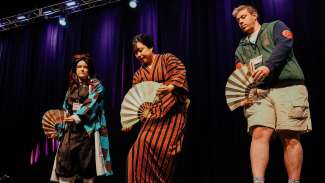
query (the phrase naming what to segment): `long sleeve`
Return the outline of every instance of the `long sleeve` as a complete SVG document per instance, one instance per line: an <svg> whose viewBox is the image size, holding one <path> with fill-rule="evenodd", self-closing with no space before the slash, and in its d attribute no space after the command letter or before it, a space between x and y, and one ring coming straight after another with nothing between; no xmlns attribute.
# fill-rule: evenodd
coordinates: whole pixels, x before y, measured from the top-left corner
<svg viewBox="0 0 325 183"><path fill-rule="evenodd" d="M141 82L142 82L140 71L140 70L141 69L137 70L133 77L132 84L133 85L135 85Z"/></svg>
<svg viewBox="0 0 325 183"><path fill-rule="evenodd" d="M163 85L167 85L171 84L175 86L174 91L165 95L160 95L159 97L160 101L154 104L150 107L150 113L151 113L150 117L146 119L142 116L142 120L155 120L159 119L164 118L171 109L177 102L177 95L185 93L189 92L188 91L187 81L186 78L186 72L184 64L176 57L174 55L170 54L166 54L163 58L164 59L167 66L166 69L166 73L162 73L167 75L166 80Z"/></svg>
<svg viewBox="0 0 325 183"><path fill-rule="evenodd" d="M239 56L238 50L236 50L235 55L235 69L240 69L242 67L243 63L243 62L240 55Z"/></svg>
<svg viewBox="0 0 325 183"><path fill-rule="evenodd" d="M167 67L167 74L168 76L165 83L167 85L171 84L175 86L175 91L179 90L183 90L188 93L188 89L186 77L186 70L184 65L178 58L171 54L167 54L163 56L165 56Z"/></svg>
<svg viewBox="0 0 325 183"><path fill-rule="evenodd" d="M69 89L66 93L64 101L62 107L64 110L68 112L69 111L69 107L67 103L68 95L69 93Z"/></svg>
<svg viewBox="0 0 325 183"><path fill-rule="evenodd" d="M293 36L290 30L283 22L279 21L274 25L273 34L273 39L275 43L275 48L273 49L271 54L269 58L266 62L266 66L272 71L277 68L284 65L286 63L288 56L290 53L292 49L293 45Z"/></svg>
<svg viewBox="0 0 325 183"><path fill-rule="evenodd" d="M91 82L90 87L88 98L83 102L79 110L78 110L73 113L77 115L80 117L81 121L81 122L88 121L92 121L97 115L97 109L99 106L99 101L101 101L103 96L104 91L104 87L102 85L98 80L95 80Z"/></svg>

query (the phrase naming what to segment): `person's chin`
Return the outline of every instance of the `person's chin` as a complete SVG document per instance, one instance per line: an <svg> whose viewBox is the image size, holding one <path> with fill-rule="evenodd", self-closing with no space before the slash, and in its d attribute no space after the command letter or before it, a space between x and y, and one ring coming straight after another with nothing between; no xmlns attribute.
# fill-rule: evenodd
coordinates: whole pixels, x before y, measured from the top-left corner
<svg viewBox="0 0 325 183"><path fill-rule="evenodd" d="M241 28L242 32L247 33L248 29L245 27L246 28Z"/></svg>
<svg viewBox="0 0 325 183"><path fill-rule="evenodd" d="M243 32L246 34L252 34L254 32L253 29L251 29L247 27L243 29Z"/></svg>
<svg viewBox="0 0 325 183"><path fill-rule="evenodd" d="M88 79L86 78L89 76L84 75L82 75L78 77L82 80Z"/></svg>

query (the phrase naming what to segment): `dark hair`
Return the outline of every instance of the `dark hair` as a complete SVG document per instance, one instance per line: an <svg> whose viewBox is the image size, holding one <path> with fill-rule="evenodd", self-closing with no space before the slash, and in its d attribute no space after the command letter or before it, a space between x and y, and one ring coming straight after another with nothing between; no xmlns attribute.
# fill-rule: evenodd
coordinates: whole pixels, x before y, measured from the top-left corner
<svg viewBox="0 0 325 183"><path fill-rule="evenodd" d="M73 55L73 61L71 69L69 75L69 87L72 87L72 85L76 84L80 81L78 81L78 77L76 73L76 69L77 65L80 61L85 61L88 66L88 73L90 77L91 78L95 77L95 71L92 60L88 53L79 53L81 54L77 54Z"/></svg>
<svg viewBox="0 0 325 183"><path fill-rule="evenodd" d="M92 60L88 53L85 53L81 54L77 54L73 55L73 62L72 71L76 72L76 67L79 62L82 61L86 62L86 63L88 66L88 72L90 77L93 77L95 75L95 71L94 69Z"/></svg>
<svg viewBox="0 0 325 183"><path fill-rule="evenodd" d="M73 55L73 60L71 69L69 75L69 84L68 95L67 99L68 103L72 105L73 102L75 102L74 99L79 98L77 99L83 101L88 95L88 87L80 89L80 86L83 85L88 85L90 84L90 80L83 81L83 83L80 83L78 77L76 73L76 69L77 65L80 61L84 61L88 66L88 74L90 78L94 78L95 76L95 71L92 63L92 59L90 58L89 54L85 53L79 53L81 54L77 54Z"/></svg>
<svg viewBox="0 0 325 183"><path fill-rule="evenodd" d="M152 37L148 35L144 34L140 33L142 34L139 34L133 37L133 39L132 43L133 47L135 46L137 42L140 42L149 48L153 48L154 44Z"/></svg>

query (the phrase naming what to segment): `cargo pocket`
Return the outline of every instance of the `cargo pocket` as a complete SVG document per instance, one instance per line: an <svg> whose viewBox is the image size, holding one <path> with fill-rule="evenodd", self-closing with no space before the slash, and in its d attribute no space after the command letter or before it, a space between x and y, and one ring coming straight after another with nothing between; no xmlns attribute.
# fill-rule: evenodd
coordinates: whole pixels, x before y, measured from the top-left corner
<svg viewBox="0 0 325 183"><path fill-rule="evenodd" d="M289 111L288 116L293 119L304 119L308 117L309 113L308 96L305 92L299 92L298 95L300 96L293 97L292 101L292 105L290 110Z"/></svg>
<svg viewBox="0 0 325 183"><path fill-rule="evenodd" d="M308 117L308 106L293 106L289 112L289 115L287 115L291 118L296 119L304 119Z"/></svg>

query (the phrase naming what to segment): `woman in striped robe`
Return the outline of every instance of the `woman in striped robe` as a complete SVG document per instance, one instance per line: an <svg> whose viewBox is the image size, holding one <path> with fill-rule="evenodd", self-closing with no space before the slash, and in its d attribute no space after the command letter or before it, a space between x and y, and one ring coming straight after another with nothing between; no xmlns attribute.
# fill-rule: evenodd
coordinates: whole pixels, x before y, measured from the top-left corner
<svg viewBox="0 0 325 183"><path fill-rule="evenodd" d="M151 36L140 34L133 38L133 45L134 53L137 59L142 62L142 66L135 73L133 79L133 85L145 81L153 81L163 83L162 87L158 89L157 94L160 100L159 102L154 104L141 106L141 110L140 118L143 123L138 136L129 153L128 158L128 182L171 182L173 172L174 168L176 155L180 152L184 135L183 130L185 126L186 116L186 102L190 100L187 98L188 88L186 77L186 72L185 67L179 59L170 53L164 54L157 54L153 52L153 42Z"/></svg>

